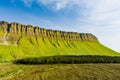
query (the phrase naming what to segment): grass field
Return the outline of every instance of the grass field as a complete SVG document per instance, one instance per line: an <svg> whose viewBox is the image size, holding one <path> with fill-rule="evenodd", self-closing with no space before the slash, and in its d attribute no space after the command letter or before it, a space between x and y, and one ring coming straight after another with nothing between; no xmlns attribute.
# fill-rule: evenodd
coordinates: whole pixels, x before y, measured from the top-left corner
<svg viewBox="0 0 120 80"><path fill-rule="evenodd" d="M23 65L7 64L1 63L0 66L0 80L120 80L120 64L55 64L51 65L53 64L36 65Z"/></svg>
<svg viewBox="0 0 120 80"><path fill-rule="evenodd" d="M17 46L13 45L0 45L0 60L12 60L21 58L32 57L50 56L59 55L97 55L114 56L120 56L120 54L104 46L98 42L82 41L75 41L71 42L71 41L54 40L46 38L43 39L39 37L39 38L35 39L37 38L30 36L32 37L22 37L19 41Z"/></svg>

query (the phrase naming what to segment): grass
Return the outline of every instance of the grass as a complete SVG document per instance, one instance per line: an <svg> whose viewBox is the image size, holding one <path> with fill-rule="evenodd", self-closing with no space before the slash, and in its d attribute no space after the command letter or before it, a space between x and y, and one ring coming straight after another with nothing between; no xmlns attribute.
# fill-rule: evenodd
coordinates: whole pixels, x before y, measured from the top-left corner
<svg viewBox="0 0 120 80"><path fill-rule="evenodd" d="M21 65L17 66L19 65L15 65L11 63L0 63L0 80L7 80L6 77L6 76L10 75L8 76L11 77L14 75L11 75L19 71L20 70L24 70L26 67L22 65L20 66ZM3 79L4 78L6 79Z"/></svg>
<svg viewBox="0 0 120 80"><path fill-rule="evenodd" d="M72 41L56 40L54 38L54 40L46 38L36 37L32 36L26 37L28 36L22 36L19 41L17 46L13 45L6 46L4 45L0 45L0 59L3 60L13 60L21 58L32 57L39 57L46 56L63 55L97 55L114 56L120 56L120 54L104 46L98 42L92 42L88 41L90 42L84 41Z"/></svg>
<svg viewBox="0 0 120 80"><path fill-rule="evenodd" d="M10 64L6 64L4 65L0 65L0 80L119 80L120 78L120 64L55 64L39 65L20 65Z"/></svg>

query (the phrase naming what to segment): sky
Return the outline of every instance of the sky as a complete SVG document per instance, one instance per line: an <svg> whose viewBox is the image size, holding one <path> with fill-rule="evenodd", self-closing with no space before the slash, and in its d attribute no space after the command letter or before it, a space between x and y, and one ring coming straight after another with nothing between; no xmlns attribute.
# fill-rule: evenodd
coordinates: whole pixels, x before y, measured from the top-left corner
<svg viewBox="0 0 120 80"><path fill-rule="evenodd" d="M17 22L24 24L30 24L44 28L58 30L70 31L82 33L90 33L94 34L98 38L101 43L110 48L118 52L120 52L120 10L120 0L0 0L0 21Z"/></svg>

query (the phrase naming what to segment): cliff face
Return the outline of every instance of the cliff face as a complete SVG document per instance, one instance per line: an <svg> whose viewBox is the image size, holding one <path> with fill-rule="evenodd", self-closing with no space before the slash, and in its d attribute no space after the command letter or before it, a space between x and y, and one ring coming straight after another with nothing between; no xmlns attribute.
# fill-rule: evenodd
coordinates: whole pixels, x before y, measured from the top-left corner
<svg viewBox="0 0 120 80"><path fill-rule="evenodd" d="M106 47L99 43L97 38L94 35L87 33L67 32L63 31L53 30L41 28L36 26L36 27L31 26L33 25L26 25L20 24L15 22L9 23L5 21L0 21L0 60L12 60L21 58L34 57L48 56L61 55L103 55L112 56L116 56L120 55L116 52Z"/></svg>
<svg viewBox="0 0 120 80"><path fill-rule="evenodd" d="M31 36L43 38L45 38L57 40L64 40L68 41L66 40L73 41L98 41L96 37L93 35L88 33L84 33L70 32L60 31L47 29L41 28L36 26L36 27L31 26L33 25L26 25L20 24L15 22L9 23L5 21L0 21L0 44L5 45L12 44L16 44L16 46L19 40L22 36L29 36L27 37Z"/></svg>

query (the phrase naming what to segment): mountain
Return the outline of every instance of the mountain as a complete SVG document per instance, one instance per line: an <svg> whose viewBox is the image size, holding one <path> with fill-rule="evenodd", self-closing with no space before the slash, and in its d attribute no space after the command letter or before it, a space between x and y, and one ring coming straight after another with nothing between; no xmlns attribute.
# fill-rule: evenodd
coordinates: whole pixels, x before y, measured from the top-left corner
<svg viewBox="0 0 120 80"><path fill-rule="evenodd" d="M53 30L41 28L37 26L33 27L32 25L25 25L18 23L15 22L9 23L5 21L0 21L0 60L12 60L21 58L32 57L50 56L57 55L97 55L114 56L120 56L120 54L108 48L101 44L98 40L93 34L87 33L68 32L63 31Z"/></svg>

